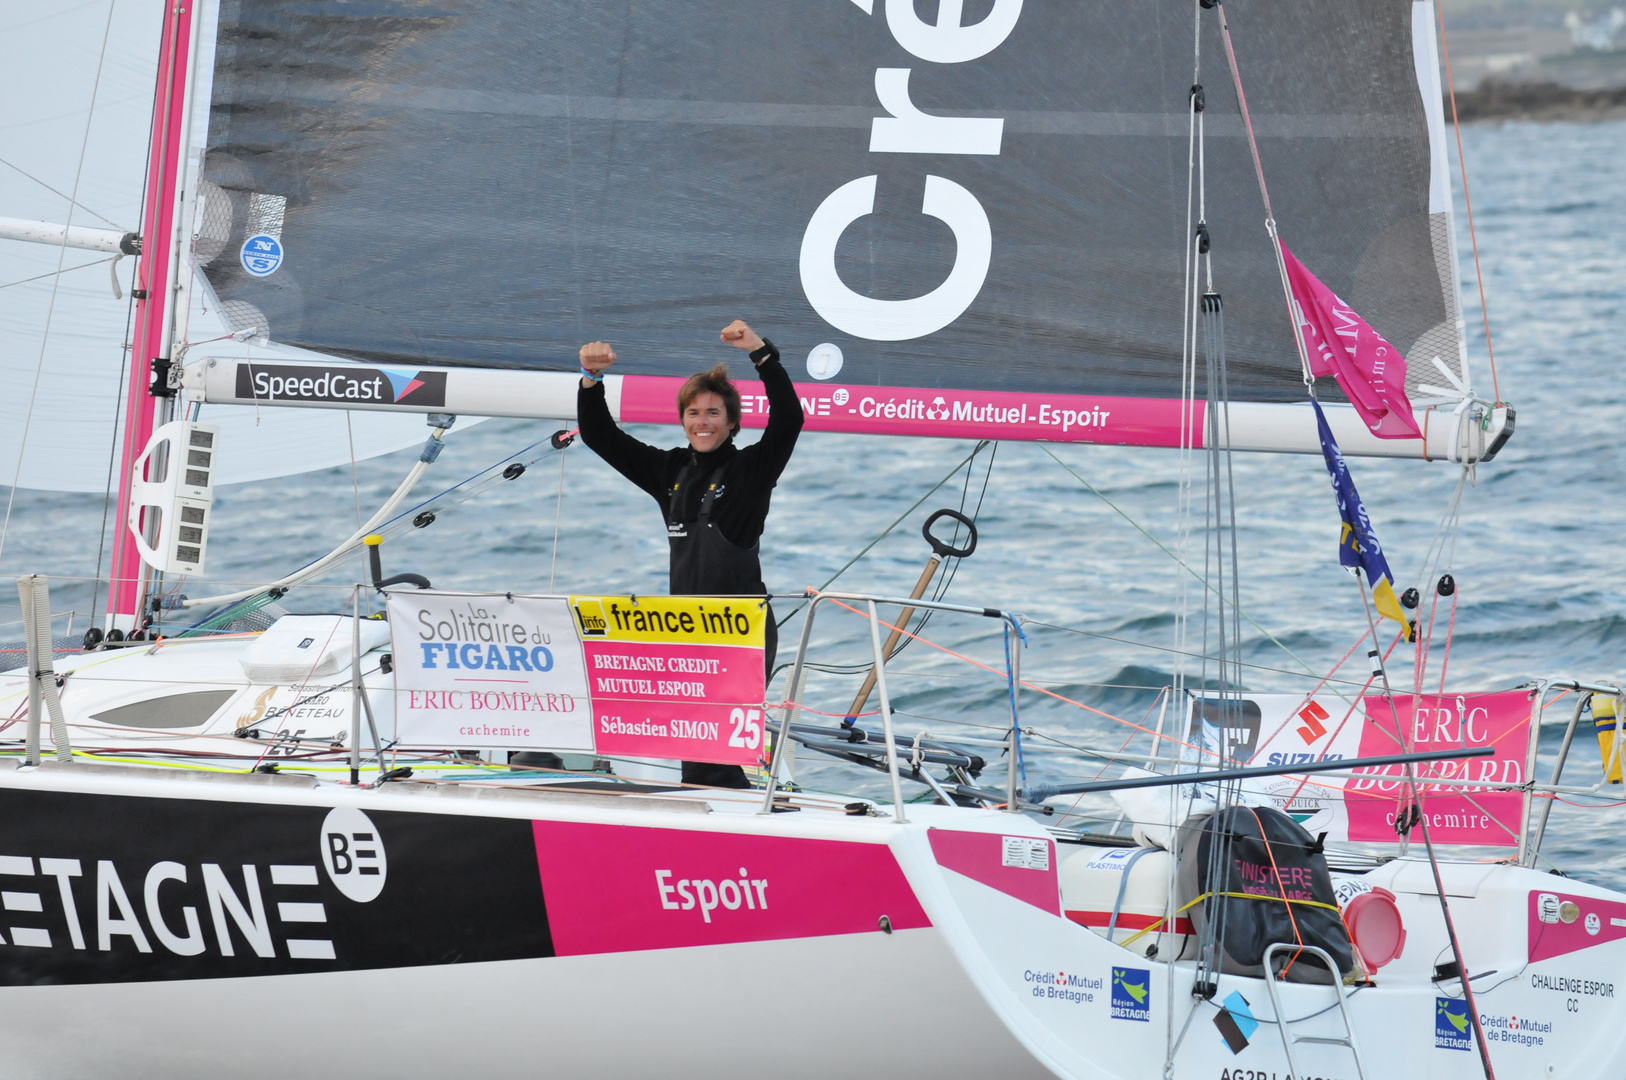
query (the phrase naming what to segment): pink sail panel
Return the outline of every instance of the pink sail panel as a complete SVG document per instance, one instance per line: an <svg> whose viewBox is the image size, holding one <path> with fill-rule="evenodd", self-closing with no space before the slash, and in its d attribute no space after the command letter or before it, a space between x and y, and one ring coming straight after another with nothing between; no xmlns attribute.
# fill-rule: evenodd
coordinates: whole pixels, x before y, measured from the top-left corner
<svg viewBox="0 0 1626 1080"><path fill-rule="evenodd" d="M1312 375L1319 377L1332 376L1375 437L1390 439L1419 438L1422 434L1404 390L1407 366L1401 352L1386 341L1350 307L1303 266L1282 241L1281 248Z"/></svg>
<svg viewBox="0 0 1626 1080"><path fill-rule="evenodd" d="M796 384L809 430L888 435L1093 443L1169 447L1181 445L1181 405L1177 399L1113 397L1021 392L939 390L814 382ZM627 375L622 384L619 420L624 422L676 424L676 394L684 380L671 377ZM761 382L738 380L744 427L759 428L766 425L768 404ZM1187 440L1202 447L1203 402L1191 405Z"/></svg>
<svg viewBox="0 0 1626 1080"><path fill-rule="evenodd" d="M1490 746L1496 750L1491 757L1422 763L1413 767L1431 838L1435 843L1507 846L1517 844L1523 803L1521 792L1447 786L1428 781L1451 779L1513 785L1523 784L1530 737L1531 696L1526 690L1464 695L1395 695L1393 711L1384 695L1370 695L1361 700L1367 721L1362 726L1358 757ZM1350 841L1393 841L1397 811L1410 801L1402 765L1360 771L1367 774L1344 782ZM1411 838L1421 843L1421 830L1413 828Z"/></svg>

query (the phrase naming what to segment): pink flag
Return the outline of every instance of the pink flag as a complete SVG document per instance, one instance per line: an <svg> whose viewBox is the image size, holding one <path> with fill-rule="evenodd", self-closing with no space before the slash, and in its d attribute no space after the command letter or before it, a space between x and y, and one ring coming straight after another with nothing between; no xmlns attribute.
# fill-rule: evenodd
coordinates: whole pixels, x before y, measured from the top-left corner
<svg viewBox="0 0 1626 1080"><path fill-rule="evenodd" d="M1407 365L1400 352L1377 334L1355 311L1308 271L1282 243L1281 248L1312 375L1319 377L1332 376L1373 434L1380 438L1414 438L1422 436L1404 389Z"/></svg>

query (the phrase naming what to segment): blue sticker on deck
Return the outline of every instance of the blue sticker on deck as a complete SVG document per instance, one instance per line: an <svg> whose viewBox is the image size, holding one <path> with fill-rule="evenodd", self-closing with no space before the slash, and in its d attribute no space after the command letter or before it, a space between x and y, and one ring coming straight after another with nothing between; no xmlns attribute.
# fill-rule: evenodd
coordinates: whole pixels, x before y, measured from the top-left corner
<svg viewBox="0 0 1626 1080"><path fill-rule="evenodd" d="M283 261L284 253L283 247L278 239L266 234L257 234L246 239L241 250L241 263L247 272L256 277L265 277L275 272Z"/></svg>
<svg viewBox="0 0 1626 1080"><path fill-rule="evenodd" d="M1466 1051L1473 1048L1467 1002L1459 999L1437 998L1435 1025L1435 1047Z"/></svg>
<svg viewBox="0 0 1626 1080"><path fill-rule="evenodd" d="M1222 1006L1214 1021L1216 1027L1233 1054L1237 1054L1247 1047L1260 1022L1252 1015L1250 1004L1239 992L1233 991L1223 1001Z"/></svg>
<svg viewBox="0 0 1626 1080"><path fill-rule="evenodd" d="M1112 1018L1143 1021L1150 1020L1150 992L1149 969L1112 967L1110 1007Z"/></svg>

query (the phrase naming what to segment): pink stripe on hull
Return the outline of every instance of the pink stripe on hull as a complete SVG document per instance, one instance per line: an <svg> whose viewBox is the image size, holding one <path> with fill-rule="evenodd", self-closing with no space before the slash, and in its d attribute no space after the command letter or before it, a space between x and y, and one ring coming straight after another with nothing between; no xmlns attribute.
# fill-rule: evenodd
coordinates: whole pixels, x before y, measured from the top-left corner
<svg viewBox="0 0 1626 1080"><path fill-rule="evenodd" d="M1533 890L1528 895L1528 956L1531 963L1544 960L1626 938L1626 904L1574 894Z"/></svg>
<svg viewBox="0 0 1626 1080"><path fill-rule="evenodd" d="M1171 447L1180 446L1180 401L1168 399L993 391L963 391L810 383L797 383L808 430L890 435L1093 443ZM676 394L684 379L630 375L623 380L620 413L622 422L677 423ZM742 396L742 426L758 428L766 425L768 404L761 382L741 380L735 382ZM1190 436L1198 448L1202 445L1203 403L1190 406Z"/></svg>
<svg viewBox="0 0 1626 1080"><path fill-rule="evenodd" d="M898 930L932 925L887 845L879 844L535 820L533 826L544 897L555 951L560 956L700 946L878 931L882 915Z"/></svg>
<svg viewBox="0 0 1626 1080"><path fill-rule="evenodd" d="M1048 846L1045 870L1004 865L1004 837L996 833L962 832L933 828L928 831L934 856L940 865L1055 915L1061 916L1059 884L1055 846L1051 840L1042 841Z"/></svg>

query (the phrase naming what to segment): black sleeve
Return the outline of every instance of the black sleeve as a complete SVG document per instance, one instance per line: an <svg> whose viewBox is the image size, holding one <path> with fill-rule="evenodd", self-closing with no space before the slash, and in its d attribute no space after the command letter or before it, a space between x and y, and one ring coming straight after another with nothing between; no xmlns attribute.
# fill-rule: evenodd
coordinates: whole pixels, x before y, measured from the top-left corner
<svg viewBox="0 0 1626 1080"><path fill-rule="evenodd" d="M613 468L637 486L657 499L664 499L666 486L665 474L668 452L641 442L621 430L611 416L607 406L604 385L600 382L579 389L577 418L583 442Z"/></svg>
<svg viewBox="0 0 1626 1080"><path fill-rule="evenodd" d="M781 364L777 349L766 338L764 346L750 354L764 385L770 408L768 423L760 439L753 447L756 476L766 484L774 484L788 463L806 419L792 380Z"/></svg>

